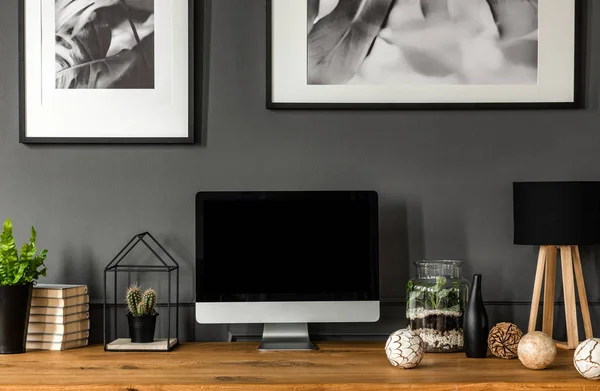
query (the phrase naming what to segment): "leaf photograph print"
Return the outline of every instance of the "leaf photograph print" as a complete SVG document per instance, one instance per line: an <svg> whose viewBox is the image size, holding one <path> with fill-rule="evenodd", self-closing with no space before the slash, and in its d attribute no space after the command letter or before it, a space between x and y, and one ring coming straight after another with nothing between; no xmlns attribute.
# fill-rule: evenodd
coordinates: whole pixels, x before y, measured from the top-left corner
<svg viewBox="0 0 600 391"><path fill-rule="evenodd" d="M55 89L151 89L155 88L154 61L154 0L55 0Z"/></svg>
<svg viewBox="0 0 600 391"><path fill-rule="evenodd" d="M371 85L395 84L412 85L536 85L538 78L538 0L307 0L308 85L346 85L350 84Z"/></svg>

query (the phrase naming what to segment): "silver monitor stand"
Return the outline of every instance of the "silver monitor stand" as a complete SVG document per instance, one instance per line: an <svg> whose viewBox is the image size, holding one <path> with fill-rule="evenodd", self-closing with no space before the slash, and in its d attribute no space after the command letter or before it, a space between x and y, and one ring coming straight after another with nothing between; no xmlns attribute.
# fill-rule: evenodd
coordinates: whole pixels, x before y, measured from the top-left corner
<svg viewBox="0 0 600 391"><path fill-rule="evenodd" d="M279 350L316 350L318 349L310 340L308 332L308 327L306 323L266 323L264 326L262 340L258 348L260 351Z"/></svg>

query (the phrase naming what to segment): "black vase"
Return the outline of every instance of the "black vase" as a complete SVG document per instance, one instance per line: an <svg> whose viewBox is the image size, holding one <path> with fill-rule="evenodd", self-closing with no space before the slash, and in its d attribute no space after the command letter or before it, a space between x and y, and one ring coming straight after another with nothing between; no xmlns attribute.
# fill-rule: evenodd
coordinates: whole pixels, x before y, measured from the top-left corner
<svg viewBox="0 0 600 391"><path fill-rule="evenodd" d="M0 354L10 354L25 353L26 349L26 343L32 294L33 284L13 286L0 286Z"/></svg>
<svg viewBox="0 0 600 391"><path fill-rule="evenodd" d="M136 317L128 313L129 335L130 333L131 342L136 343L150 343L154 341L154 338L157 314L153 315L147 315Z"/></svg>
<svg viewBox="0 0 600 391"><path fill-rule="evenodd" d="M463 328L464 332L464 349L467 357L472 358L486 358L488 349L487 340L489 330L487 314L484 306L481 294L481 284L482 274L474 274L471 293L466 307L466 311Z"/></svg>

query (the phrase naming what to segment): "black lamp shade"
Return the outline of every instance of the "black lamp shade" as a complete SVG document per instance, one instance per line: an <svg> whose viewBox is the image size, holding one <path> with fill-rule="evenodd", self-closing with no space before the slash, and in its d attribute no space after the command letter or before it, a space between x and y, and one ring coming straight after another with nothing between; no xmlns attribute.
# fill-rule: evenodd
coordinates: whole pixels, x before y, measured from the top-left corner
<svg viewBox="0 0 600 391"><path fill-rule="evenodd" d="M600 244L600 182L518 182L513 184L514 238L514 243L525 245L589 245Z"/></svg>

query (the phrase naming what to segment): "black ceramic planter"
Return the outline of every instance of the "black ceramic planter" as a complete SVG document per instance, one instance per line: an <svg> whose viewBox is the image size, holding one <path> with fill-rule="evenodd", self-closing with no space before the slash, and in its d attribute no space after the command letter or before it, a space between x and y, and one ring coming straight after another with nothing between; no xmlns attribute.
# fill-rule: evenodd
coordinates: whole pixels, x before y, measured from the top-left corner
<svg viewBox="0 0 600 391"><path fill-rule="evenodd" d="M28 285L12 286L0 286L0 354L10 354L25 353L26 349L27 327L28 329L33 283Z"/></svg>
<svg viewBox="0 0 600 391"><path fill-rule="evenodd" d="M155 328L156 324L156 319L159 314L135 317L128 313L129 332L132 343L150 343L154 341Z"/></svg>

